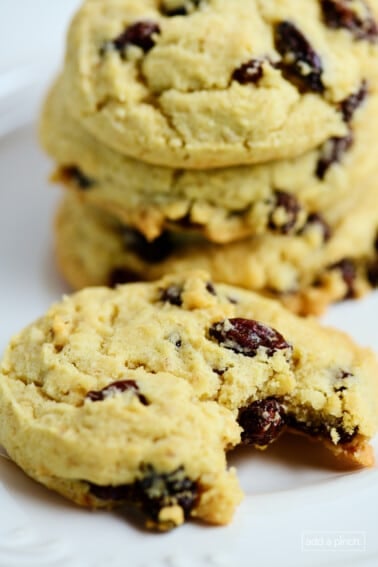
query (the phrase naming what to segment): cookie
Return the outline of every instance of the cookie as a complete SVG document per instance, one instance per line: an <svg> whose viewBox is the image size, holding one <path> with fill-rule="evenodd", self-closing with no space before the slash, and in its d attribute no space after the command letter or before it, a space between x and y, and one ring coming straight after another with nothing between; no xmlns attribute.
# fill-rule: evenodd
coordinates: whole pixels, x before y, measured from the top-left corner
<svg viewBox="0 0 378 567"><path fill-rule="evenodd" d="M226 469L225 450L240 441L240 430L231 411L210 400L200 400L189 381L174 374L174 368L164 367L164 360L156 374L136 358L141 355L118 351L122 343L137 344L137 336L130 342L127 314L132 305L144 305L153 290L139 288L119 292L99 289L81 293L52 307L45 317L24 331L13 340L5 356L0 373L0 440L10 455L31 477L82 506L107 508L126 503L138 506L147 519L148 527L164 530L177 526L190 516L215 524L228 523L242 495L234 471ZM154 345L150 344L145 352L147 358ZM168 340L166 347L179 348Z"/></svg>
<svg viewBox="0 0 378 567"><path fill-rule="evenodd" d="M280 234L295 234L301 231L311 216L320 214L330 227L346 214L359 199L360 187L377 169L375 156L370 148L375 144L378 125L378 95L374 90L374 85L363 82L358 91L348 96L348 122L350 131L347 137L329 140L325 145L293 160L283 160L263 165L247 166L201 171L172 169L150 165L127 157L106 147L91 135L66 111L61 78L54 87L46 102L41 122L41 140L48 153L56 160L58 168L54 178L81 195L83 199L114 214L124 223L135 228L150 240L157 238L165 230L191 230L202 233L208 240L224 243L269 231Z"/></svg>
<svg viewBox="0 0 378 567"><path fill-rule="evenodd" d="M82 202L73 194L66 196L56 219L56 246L58 262L62 272L75 289L90 285L106 285L118 282L143 279L153 280L171 272L179 273L192 268L206 269L216 281L223 281L275 297L299 314L321 314L330 303L347 298L359 297L378 284L376 264L377 260L378 211L377 207L378 193L374 178L360 195L360 201L353 211L335 226L331 235L321 219L314 214L300 235L286 235L268 234L222 246L212 244L195 234L166 232L152 243L105 212Z"/></svg>
<svg viewBox="0 0 378 567"><path fill-rule="evenodd" d="M228 523L241 497L234 470L226 469L225 451L241 443L265 448L288 428L321 440L336 454L352 463L371 465L374 455L368 441L377 429L378 409L377 363L372 352L358 347L343 333L321 327L316 321L297 318L274 302L234 287L212 283L206 273L190 272L148 284L140 283L120 286L115 289L94 288L81 291L52 306L47 314L13 338L5 353L0 372L0 441L13 459L33 478L83 506L111 507L126 503L138 506L147 517L149 526L167 530L192 517L215 523Z"/></svg>
<svg viewBox="0 0 378 567"><path fill-rule="evenodd" d="M317 147L331 137L346 137L348 129L342 109L343 101L359 88L363 80L377 77L377 0L336 1L329 3L313 0L299 3L295 0L236 0L210 0L173 2L168 0L87 0L74 19L68 35L64 72L65 97L71 113L99 140L120 153L151 163L176 168L205 169L294 158ZM337 5L342 13L330 9L328 4Z"/></svg>

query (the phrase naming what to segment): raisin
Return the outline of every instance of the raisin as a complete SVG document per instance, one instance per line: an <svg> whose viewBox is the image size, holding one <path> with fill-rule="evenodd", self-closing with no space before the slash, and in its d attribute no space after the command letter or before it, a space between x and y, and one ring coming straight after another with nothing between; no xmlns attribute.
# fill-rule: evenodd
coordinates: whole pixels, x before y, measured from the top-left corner
<svg viewBox="0 0 378 567"><path fill-rule="evenodd" d="M136 273L132 271L122 267L115 267L111 272L108 278L108 286L113 288L118 285L127 283L136 282L140 280L140 276Z"/></svg>
<svg viewBox="0 0 378 567"><path fill-rule="evenodd" d="M151 264L153 264L161 262L168 258L172 253L174 249L174 244L170 233L164 232L157 238L151 242L146 239L142 234L137 231L129 229L124 229L123 233L123 237L126 248L134 253L143 260Z"/></svg>
<svg viewBox="0 0 378 567"><path fill-rule="evenodd" d="M254 402L247 407L239 410L238 421L243 430L241 437L243 444L249 445L266 446L275 441L283 430L285 423L285 412L281 403L274 398L267 398L267 399Z"/></svg>
<svg viewBox="0 0 378 567"><path fill-rule="evenodd" d="M354 439L358 432L358 428L356 426L352 432L350 432L346 431L343 427L337 425L336 429L339 439L337 444L345 444L350 443Z"/></svg>
<svg viewBox="0 0 378 567"><path fill-rule="evenodd" d="M318 213L310 213L307 219L306 224L302 232L303 232L310 226L315 226L313 225L319 226L322 232L324 242L329 241L332 235L332 229L322 216Z"/></svg>
<svg viewBox="0 0 378 567"><path fill-rule="evenodd" d="M202 0L187 0L180 5L170 7L165 5L164 1L161 6L161 11L164 15L169 17L180 16L186 16L193 12L197 8L198 8Z"/></svg>
<svg viewBox="0 0 378 567"><path fill-rule="evenodd" d="M301 206L295 196L286 192L277 190L275 193L275 201L274 208L269 217L269 228L277 231L283 234L289 234L295 226L297 221L298 215L301 210ZM285 213L285 221L283 224L279 224L276 214L277 209L283 209Z"/></svg>
<svg viewBox="0 0 378 567"><path fill-rule="evenodd" d="M302 92L310 92L323 93L325 89L322 80L323 69L320 57L314 50L307 39L294 24L288 21L282 21L276 25L274 33L275 47L280 54L282 59L278 66L281 70L286 79L293 83Z"/></svg>
<svg viewBox="0 0 378 567"><path fill-rule="evenodd" d="M320 152L320 156L316 166L316 175L320 180L324 180L327 172L332 165L341 161L345 153L352 147L354 140L352 132L350 132L346 137L332 137L326 142Z"/></svg>
<svg viewBox="0 0 378 567"><path fill-rule="evenodd" d="M85 190L90 188L94 185L94 181L83 173L77 166L68 166L61 169L61 175L64 180L70 181L75 183L80 189Z"/></svg>
<svg viewBox="0 0 378 567"><path fill-rule="evenodd" d="M197 483L188 478L184 473L183 467L181 467L171 473L157 473L152 465L146 465L142 467L142 478L133 484L117 486L100 486L89 483L91 493L98 498L102 500L131 502L137 504L146 515L150 519L157 521L161 510L166 507L175 506L180 506L182 509L186 518L189 516L199 496L199 491Z"/></svg>
<svg viewBox="0 0 378 567"><path fill-rule="evenodd" d="M161 509L168 506L179 505L183 510L186 518L188 517L198 497L198 489L197 484L185 476L183 466L172 473L168 474L157 474L151 466L144 469L147 473L139 483L139 490L144 501L143 506L144 511L153 518L157 518Z"/></svg>
<svg viewBox="0 0 378 567"><path fill-rule="evenodd" d="M253 59L248 62L242 65L233 72L232 79L243 85L250 83L257 84L263 76L263 61L258 59Z"/></svg>
<svg viewBox="0 0 378 567"><path fill-rule="evenodd" d="M341 418L332 424L320 423L318 424L305 422L297 420L295 416L289 415L287 418L287 425L312 437L319 437L327 439L332 442L331 430L336 430L339 437L337 445L343 445L351 442L358 433L358 427L355 427L352 432L347 432L342 425Z"/></svg>
<svg viewBox="0 0 378 567"><path fill-rule="evenodd" d="M361 85L358 91L352 94L340 103L340 108L343 118L346 123L350 123L353 117L356 110L362 105L366 98L368 94L368 86L366 81L364 80Z"/></svg>
<svg viewBox="0 0 378 567"><path fill-rule="evenodd" d="M161 293L160 300L166 303L180 307L182 306L182 294L183 290L182 286L178 285L172 285L165 289Z"/></svg>
<svg viewBox="0 0 378 567"><path fill-rule="evenodd" d="M159 25L157 23L146 20L137 22L126 28L127 29L117 37L109 42L106 43L101 52L104 53L110 49L114 49L123 54L129 45L134 45L142 49L146 53L152 49L155 44L154 35L159 35L161 32Z"/></svg>
<svg viewBox="0 0 378 567"><path fill-rule="evenodd" d="M355 292L354 285L356 277L356 269L355 264L352 259L345 258L338 262L328 267L329 270L339 270L347 288L347 290L344 299L350 299L355 297Z"/></svg>
<svg viewBox="0 0 378 567"><path fill-rule="evenodd" d="M107 398L116 396L118 394L128 391L130 391L137 396L140 402L144 405L148 405L148 401L144 395L139 392L139 387L135 381L131 380L120 380L122 381L117 381L110 384L101 390L97 391L89 391L85 397L93 402L98 402L106 400Z"/></svg>
<svg viewBox="0 0 378 567"><path fill-rule="evenodd" d="M214 339L223 347L245 356L255 357L260 347L266 349L268 356L273 356L276 351L288 349L292 348L286 341L283 336L274 329L253 320L240 318L228 319L215 323L209 330L210 337Z"/></svg>
<svg viewBox="0 0 378 567"><path fill-rule="evenodd" d="M214 296L217 296L217 294L214 286L211 281L206 284L206 289L208 293Z"/></svg>
<svg viewBox="0 0 378 567"><path fill-rule="evenodd" d="M365 17L363 17L360 11L354 10L350 0L321 0L323 18L327 26L332 29L348 29L356 40L366 40L373 43L377 41L378 37L378 25L374 20L368 6L365 2L363 4L365 8Z"/></svg>

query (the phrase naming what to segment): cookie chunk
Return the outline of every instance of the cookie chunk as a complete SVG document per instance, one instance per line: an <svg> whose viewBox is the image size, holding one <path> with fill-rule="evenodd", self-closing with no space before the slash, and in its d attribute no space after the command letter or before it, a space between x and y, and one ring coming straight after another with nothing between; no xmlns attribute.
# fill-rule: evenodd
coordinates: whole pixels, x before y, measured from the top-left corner
<svg viewBox="0 0 378 567"><path fill-rule="evenodd" d="M41 139L44 146L57 163L57 171L54 178L70 189L80 193L82 199L112 213L124 223L135 228L149 240L157 239L166 230L189 230L201 233L209 240L224 243L268 232L287 235L298 234L314 214L322 216L325 222L332 225L345 215L359 198L359 194L353 189L376 172L376 160L371 148L374 144L378 125L378 96L374 90L374 84L368 85L366 81L342 103L350 134L344 138L332 138L324 145L293 160L283 160L263 165L246 166L200 171L173 169L149 165L127 157L104 146L91 135L67 112L60 79L53 89L45 105L41 123Z"/></svg>
<svg viewBox="0 0 378 567"><path fill-rule="evenodd" d="M64 71L64 92L70 111L96 138L120 153L151 163L173 167L201 169L266 162L272 160L297 157L334 137L346 137L347 127L339 105L366 79L375 78L377 73L377 48L375 28L376 6L371 0L366 0L366 13L354 18L353 27L344 25L348 18L336 18L320 0L310 0L300 3L296 0L241 1L211 0L173 2L161 0L87 0L74 19L69 32Z"/></svg>
<svg viewBox="0 0 378 567"><path fill-rule="evenodd" d="M299 234L294 235L268 234L221 246L210 243L198 235L189 233L165 232L151 244L135 230L128 228L111 215L83 202L74 194L67 195L58 214L56 226L57 235L56 243L58 262L65 277L76 288L92 285L99 285L143 279L152 280L171 272L179 273L190 268L207 269L216 281L223 281L275 297L294 311L303 314L321 314L330 303L349 298L358 298L377 285L376 266L377 259L376 242L378 231L377 188L374 176L368 183L356 188L355 193L359 201L352 210L330 228L323 218L315 214L310 216L305 226Z"/></svg>
<svg viewBox="0 0 378 567"><path fill-rule="evenodd" d="M169 529L192 517L219 524L229 522L241 496L234 470L227 470L225 452L242 442L264 449L289 428L319 439L336 454L352 463L371 465L374 456L368 441L377 429L378 410L377 364L372 352L359 348L343 333L322 327L314 320L303 320L289 313L277 303L237 288L211 282L207 273L191 272L183 275L168 276L154 283L138 283L109 288L94 288L81 291L52 306L47 314L13 338L5 353L0 369L0 441L11 457L33 478L81 505L92 507L137 506L145 514L149 528Z"/></svg>

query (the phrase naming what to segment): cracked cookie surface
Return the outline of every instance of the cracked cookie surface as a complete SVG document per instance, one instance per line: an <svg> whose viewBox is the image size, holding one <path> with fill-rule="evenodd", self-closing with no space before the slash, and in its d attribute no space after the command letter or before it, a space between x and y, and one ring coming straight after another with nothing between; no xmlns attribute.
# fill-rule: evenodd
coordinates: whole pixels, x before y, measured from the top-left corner
<svg viewBox="0 0 378 567"><path fill-rule="evenodd" d="M330 25L320 0L308 0L299 4L296 0L206 0L196 3L184 2L171 8L159 0L87 0L73 21L69 34L64 74L65 93L71 112L97 138L117 151L144 161L167 166L204 169L232 165L258 163L276 159L295 157L318 146L331 137L344 137L348 132L339 104L358 88L364 78L369 80L377 75L377 51L374 23L370 24L371 35L358 37L344 26ZM355 20L354 27L364 29L378 14L376 1L366 0L366 15Z"/></svg>
<svg viewBox="0 0 378 567"><path fill-rule="evenodd" d="M100 143L82 127L78 121L71 117L66 108L60 79L46 101L41 121L41 140L46 150L57 162L57 172L54 178L80 194L82 199L110 212L126 224L134 227L150 240L156 239L165 229L201 232L208 240L224 243L267 232L292 235L299 234L315 214L322 217L324 222L332 226L349 211L360 198L355 187L359 186L376 171L376 160L371 148L375 141L378 124L378 94L365 82L343 102L344 113L348 120L350 147L344 147L343 139L330 139L327 144L296 159L278 161L267 164L200 171L173 169L145 164L114 151ZM321 180L316 172L320 167L323 174Z"/></svg>
<svg viewBox="0 0 378 567"><path fill-rule="evenodd" d="M377 429L378 402L377 363L372 352L358 347L343 333L320 326L317 321L301 319L289 313L277 303L241 289L211 282L206 272L190 272L186 274L168 276L158 282L123 285L116 288L92 288L67 296L51 307L45 315L13 338L4 355L0 369L0 441L14 460L32 477L81 505L93 507L111 507L127 504L137 505L147 517L149 527L168 529L191 517L214 523L228 523L241 496L234 469L227 470L225 452L242 442L264 449L288 428L321 440L337 455L359 465L372 465L373 454L368 442Z"/></svg>

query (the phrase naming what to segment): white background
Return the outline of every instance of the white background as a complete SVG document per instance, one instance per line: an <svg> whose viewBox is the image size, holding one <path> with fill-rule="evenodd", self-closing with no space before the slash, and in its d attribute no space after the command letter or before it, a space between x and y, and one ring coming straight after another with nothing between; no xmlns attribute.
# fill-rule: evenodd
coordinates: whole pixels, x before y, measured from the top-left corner
<svg viewBox="0 0 378 567"><path fill-rule="evenodd" d="M62 48L68 19L80 2L76 0L0 0L0 72L8 71L17 66L43 60L49 60L53 57L58 58L60 52L57 48Z"/></svg>

